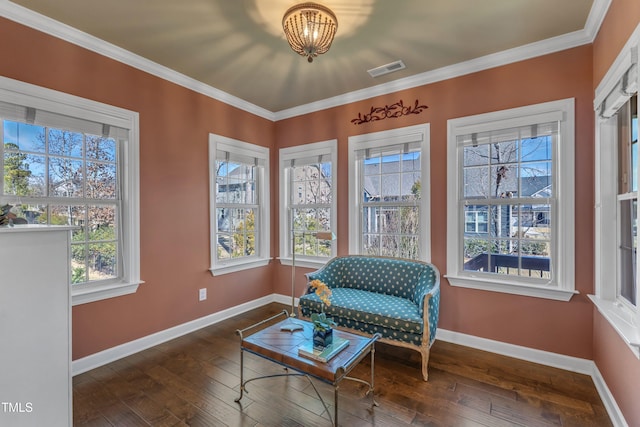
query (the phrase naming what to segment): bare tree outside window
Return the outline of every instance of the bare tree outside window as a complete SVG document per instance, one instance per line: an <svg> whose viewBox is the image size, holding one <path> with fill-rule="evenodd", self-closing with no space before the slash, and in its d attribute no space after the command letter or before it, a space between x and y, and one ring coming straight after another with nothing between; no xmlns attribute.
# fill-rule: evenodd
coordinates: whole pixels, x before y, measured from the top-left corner
<svg viewBox="0 0 640 427"><path fill-rule="evenodd" d="M383 152L365 155L362 160L363 177L361 192L363 212L362 225L362 254L377 255L414 259L418 259L420 255L419 244L420 211L419 202L421 195L421 162L419 151L407 151L403 145L393 148L388 148Z"/></svg>
<svg viewBox="0 0 640 427"><path fill-rule="evenodd" d="M553 146L556 127L551 123L504 130L492 133L465 135L458 138L463 142L463 188L465 227L464 232L464 269L510 275L548 277L550 272L553 184Z"/></svg>
<svg viewBox="0 0 640 427"><path fill-rule="evenodd" d="M116 278L119 274L118 220L117 145L115 139L66 130L4 120L5 139L4 148L4 196L15 196L15 214L31 223L73 225L79 228L73 232L71 266L73 284L78 284Z"/></svg>
<svg viewBox="0 0 640 427"><path fill-rule="evenodd" d="M331 241L317 239L315 233L321 231L331 231L331 206L333 197L332 178L332 164L328 161L320 161L318 162L292 166L288 167L288 176L290 176L290 200L291 214L293 222L292 227L295 255L327 257L331 255Z"/></svg>

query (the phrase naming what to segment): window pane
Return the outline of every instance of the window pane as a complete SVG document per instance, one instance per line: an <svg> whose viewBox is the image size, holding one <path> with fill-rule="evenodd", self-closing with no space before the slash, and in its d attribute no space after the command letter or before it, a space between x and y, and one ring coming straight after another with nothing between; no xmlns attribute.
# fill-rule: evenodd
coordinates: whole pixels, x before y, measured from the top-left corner
<svg viewBox="0 0 640 427"><path fill-rule="evenodd" d="M11 209L16 215L17 217L25 219L29 224L47 224L47 213L46 215L47 206L38 204L17 204Z"/></svg>
<svg viewBox="0 0 640 427"><path fill-rule="evenodd" d="M518 192L518 167L512 164L504 164L502 165L491 167L491 190L490 197L502 198L511 197Z"/></svg>
<svg viewBox="0 0 640 427"><path fill-rule="evenodd" d="M489 258L488 256L490 244L488 239L476 237L464 237L463 269L473 271L488 271L488 264Z"/></svg>
<svg viewBox="0 0 640 427"><path fill-rule="evenodd" d="M88 247L87 259L88 263L88 275L90 281L110 279L116 277L117 268L116 261L116 243L90 243Z"/></svg>
<svg viewBox="0 0 640 427"><path fill-rule="evenodd" d="M401 258L412 259L419 259L419 242L418 237L414 235L415 236L401 236L400 241L400 251L399 255Z"/></svg>
<svg viewBox="0 0 640 427"><path fill-rule="evenodd" d="M116 165L107 163L87 162L86 166L87 180L87 197L95 199L116 199L117 195L116 176Z"/></svg>
<svg viewBox="0 0 640 427"><path fill-rule="evenodd" d="M217 256L219 260L229 259L255 255L256 251L256 236L258 231L256 227L255 217L257 213L257 209L227 208L217 208L216 212L218 227L216 234L217 246Z"/></svg>
<svg viewBox="0 0 640 427"><path fill-rule="evenodd" d="M470 271L482 271L505 275L514 275L543 278L550 278L551 238L551 205L499 204L501 205L473 205L465 206L464 253L463 269Z"/></svg>
<svg viewBox="0 0 640 427"><path fill-rule="evenodd" d="M374 176L365 176L363 184L364 184L363 191L363 202L374 201L379 201L381 198L381 180L379 175Z"/></svg>
<svg viewBox="0 0 640 427"><path fill-rule="evenodd" d="M400 241L399 236L395 235L381 235L381 246L379 255L384 256L396 257L399 256Z"/></svg>
<svg viewBox="0 0 640 427"><path fill-rule="evenodd" d="M45 157L13 151L6 150L4 154L4 193L8 195L27 196L45 196Z"/></svg>
<svg viewBox="0 0 640 427"><path fill-rule="evenodd" d="M216 162L217 172L217 176L216 181L217 185L216 194L216 201L222 203L247 204L252 204L257 203L255 192L256 192L254 174L255 170L254 166L239 163L229 162Z"/></svg>
<svg viewBox="0 0 640 427"><path fill-rule="evenodd" d="M526 162L544 160L550 161L552 158L552 139L549 135L544 137L528 138L522 140L522 162Z"/></svg>
<svg viewBox="0 0 640 427"><path fill-rule="evenodd" d="M88 239L93 241L98 240L114 240L117 238L116 221L116 206L87 206L88 228Z"/></svg>
<svg viewBox="0 0 640 427"><path fill-rule="evenodd" d="M465 147L463 151L463 164L465 167L470 166L489 166L489 146L485 144L482 145Z"/></svg>
<svg viewBox="0 0 640 427"><path fill-rule="evenodd" d="M6 148L30 152L45 153L45 128L41 126L15 122L4 120L4 143Z"/></svg>
<svg viewBox="0 0 640 427"><path fill-rule="evenodd" d="M66 158L61 158L49 157L49 195L60 197L83 197L83 164L82 160L73 160Z"/></svg>
<svg viewBox="0 0 640 427"><path fill-rule="evenodd" d="M520 167L521 189L520 197L543 197L545 198L553 196L552 187L552 162L529 162L527 163L522 163Z"/></svg>
<svg viewBox="0 0 640 427"><path fill-rule="evenodd" d="M388 174L381 176L382 201L395 201L400 199L400 174Z"/></svg>
<svg viewBox="0 0 640 427"><path fill-rule="evenodd" d="M511 225L513 213L510 205L499 205L497 206L492 206L488 207L488 213L489 223L488 227L492 236L497 237L511 237Z"/></svg>
<svg viewBox="0 0 640 427"><path fill-rule="evenodd" d="M77 244L72 242L71 247L71 283L76 284L86 282L88 279L87 273L86 258L86 245L83 243Z"/></svg>
<svg viewBox="0 0 640 427"><path fill-rule="evenodd" d="M86 144L87 158L92 159L112 162L116 162L116 141L112 138L105 138L100 136L86 135Z"/></svg>
<svg viewBox="0 0 640 427"><path fill-rule="evenodd" d="M84 242L86 240L85 229L86 218L85 217L86 211L85 206L55 205L51 205L49 208L50 215L48 221L49 224L78 226L80 228L73 231L73 241L80 241Z"/></svg>
<svg viewBox="0 0 640 427"><path fill-rule="evenodd" d="M622 200L619 205L621 226L619 247L620 249L620 268L621 272L620 283L620 295L632 304L636 306L636 283L637 267L636 263L637 245L637 199L631 200Z"/></svg>
<svg viewBox="0 0 640 427"><path fill-rule="evenodd" d="M77 226L72 235L71 280L75 284L98 280L118 278L118 255L117 180L118 169L117 158L117 143L115 139L65 130L3 120L5 141L3 148L4 174L4 195L40 198L30 204L19 203L13 209L19 217L24 218L30 223L68 225ZM113 203L104 205L87 204L87 198L99 199L105 203ZM77 199L73 205L64 200Z"/></svg>
<svg viewBox="0 0 640 427"><path fill-rule="evenodd" d="M377 234L369 234L365 233L363 236L363 253L366 255L380 255L380 236Z"/></svg>
<svg viewBox="0 0 640 427"><path fill-rule="evenodd" d="M400 231L402 234L406 234L417 235L419 231L419 208L414 206L412 207L400 207L400 220L401 224Z"/></svg>
<svg viewBox="0 0 640 427"><path fill-rule="evenodd" d="M83 154L83 134L75 132L55 129L50 129L48 136L48 152L53 155L81 158Z"/></svg>
<svg viewBox="0 0 640 427"><path fill-rule="evenodd" d="M463 196L465 199L488 198L490 193L489 186L489 173L490 169L487 167L470 167L463 170Z"/></svg>

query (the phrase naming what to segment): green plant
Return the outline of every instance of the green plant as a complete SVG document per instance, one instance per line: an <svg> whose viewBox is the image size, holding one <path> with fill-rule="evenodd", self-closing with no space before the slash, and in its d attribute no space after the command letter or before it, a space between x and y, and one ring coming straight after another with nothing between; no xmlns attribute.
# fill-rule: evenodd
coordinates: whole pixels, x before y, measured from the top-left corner
<svg viewBox="0 0 640 427"><path fill-rule="evenodd" d="M325 331L334 327L338 325L332 320L334 319L326 317L326 313L322 312L323 313L311 313L311 320L316 330Z"/></svg>

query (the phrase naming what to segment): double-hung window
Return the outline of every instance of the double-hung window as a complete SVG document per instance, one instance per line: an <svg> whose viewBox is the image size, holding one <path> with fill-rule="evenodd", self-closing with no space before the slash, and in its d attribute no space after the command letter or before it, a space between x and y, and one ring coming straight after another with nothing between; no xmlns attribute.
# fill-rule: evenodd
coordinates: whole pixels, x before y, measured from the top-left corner
<svg viewBox="0 0 640 427"><path fill-rule="evenodd" d="M638 253L637 249L638 203L638 87L640 80L638 62L638 46L640 42L640 27L638 27L596 90L594 103L596 118L596 207L595 260L596 292L594 296L590 296L602 314L612 325L636 355L640 358L640 311L638 304L640 294L637 275Z"/></svg>
<svg viewBox="0 0 640 427"><path fill-rule="evenodd" d="M349 137L349 192L350 253L383 256L387 256L430 261L429 168L429 124Z"/></svg>
<svg viewBox="0 0 640 427"><path fill-rule="evenodd" d="M77 304L135 292L139 283L138 203L137 152L137 114L132 112L3 78L0 82L0 129L3 141L0 160L3 167L3 179L0 183L0 204L10 204L16 217L15 222L22 223L78 226L72 233L70 265L73 304Z"/></svg>
<svg viewBox="0 0 640 427"><path fill-rule="evenodd" d="M448 140L448 228L447 277L452 285L566 300L574 293L573 249L573 144L573 100L564 100L509 110L450 120Z"/></svg>
<svg viewBox="0 0 640 427"><path fill-rule="evenodd" d="M333 237L336 233L336 200L337 178L336 168L337 160L337 140L331 140L281 149L279 162L280 166L280 244L281 252L280 259L283 264L290 263L295 250L296 266L318 267L337 254Z"/></svg>
<svg viewBox="0 0 640 427"><path fill-rule="evenodd" d="M210 167L211 272L215 275L266 265L269 260L269 220L268 173L269 153L268 148L211 134L209 143Z"/></svg>

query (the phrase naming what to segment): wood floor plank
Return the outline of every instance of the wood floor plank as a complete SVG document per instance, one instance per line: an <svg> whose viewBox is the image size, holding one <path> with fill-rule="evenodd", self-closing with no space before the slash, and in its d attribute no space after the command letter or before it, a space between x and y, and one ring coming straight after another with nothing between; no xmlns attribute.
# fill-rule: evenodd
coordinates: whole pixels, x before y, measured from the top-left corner
<svg viewBox="0 0 640 427"><path fill-rule="evenodd" d="M284 305L273 303L218 323L77 376L73 380L74 425L81 426L312 426L332 425L308 380L303 377L282 377L250 381L240 404L233 401L240 395L240 338L235 332L282 311ZM417 352L380 343L376 344L375 381L375 396L380 406L372 408L366 386L358 382L344 381L340 384L339 414L341 426L434 426L509 427L516 426L609 427L611 423L591 377L436 340L431 352L428 383L421 380L420 357ZM281 366L251 354L244 354L244 379L285 373ZM315 385L333 415L333 388L316 380ZM365 358L350 374L355 377L368 380L371 370L369 358Z"/></svg>

